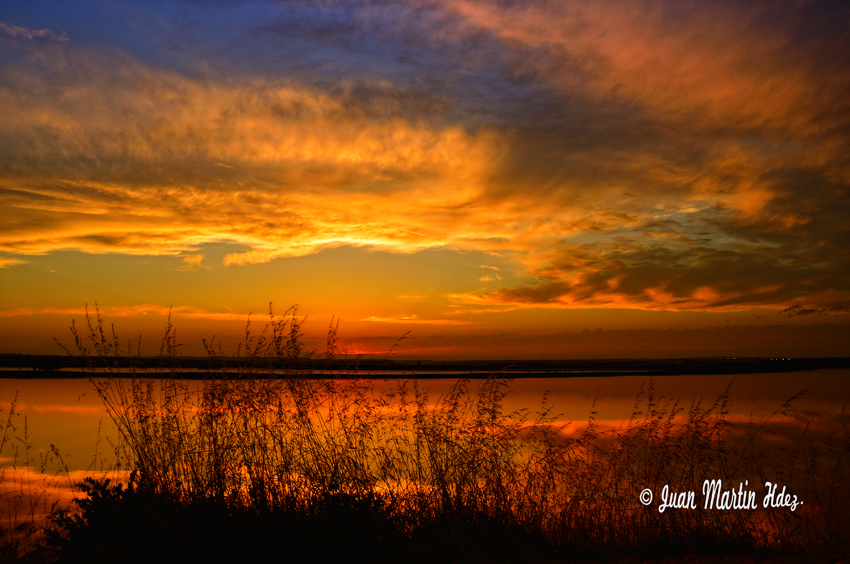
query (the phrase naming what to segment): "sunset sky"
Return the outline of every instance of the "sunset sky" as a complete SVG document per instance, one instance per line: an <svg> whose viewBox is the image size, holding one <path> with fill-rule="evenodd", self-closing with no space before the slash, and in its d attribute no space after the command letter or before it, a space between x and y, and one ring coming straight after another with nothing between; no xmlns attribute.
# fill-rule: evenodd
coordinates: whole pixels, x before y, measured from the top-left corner
<svg viewBox="0 0 850 564"><path fill-rule="evenodd" d="M61 353L53 338L70 342L69 323L95 304L125 340L143 334L149 353L156 352L169 307L185 354L197 354L213 334L232 350L242 337L248 313L259 331L272 301L277 314L297 303L309 338L318 345L333 316L339 320L343 347L350 353L386 353L398 337L411 331L394 352L401 357L534 358L630 356L847 356L850 329L850 5L845 1L484 1L474 0L273 2L85 1L3 2L0 17L0 352Z"/></svg>

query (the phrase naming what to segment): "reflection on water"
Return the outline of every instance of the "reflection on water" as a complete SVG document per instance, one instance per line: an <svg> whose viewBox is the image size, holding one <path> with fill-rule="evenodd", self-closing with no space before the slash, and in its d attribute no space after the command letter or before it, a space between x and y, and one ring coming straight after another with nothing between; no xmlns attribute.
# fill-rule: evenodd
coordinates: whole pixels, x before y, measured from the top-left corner
<svg viewBox="0 0 850 564"><path fill-rule="evenodd" d="M0 379L0 430L6 436L0 456L1 493L0 518L6 519L15 511L39 515L48 512L53 503L69 499L73 493L72 485L88 475L113 469L115 463L112 445L117 440L117 431L88 379ZM772 424L775 434L766 436L778 445L789 439L796 440L806 425L816 441L819 422L842 417L850 394L850 370L819 370L810 372L771 374L680 376L657 376L650 382L656 400L662 397L687 409L694 400L709 405L731 385L731 401L728 419L731 423L745 425L751 421L760 424L793 396L793 417L775 417ZM541 409L543 396L561 423L574 422L565 432L579 431L592 413L601 430L618 426L634 413L639 391L644 390L638 408L645 406L650 380L640 376L614 377L526 378L514 380L504 403L504 412L527 409L532 415ZM451 387L453 380L428 380L419 382L435 401ZM393 379L381 379L374 382L375 393L393 391L400 381ZM10 410L14 405L14 415L9 419Z"/></svg>
<svg viewBox="0 0 850 564"><path fill-rule="evenodd" d="M51 451L51 444L56 446L69 470L106 469L112 456L108 440L114 440L116 431L92 385L87 379L0 379L0 416L5 423L11 402L16 402L15 434L22 440L24 431L31 446L29 456L35 465ZM794 412L800 418L811 416L839 416L850 400L850 370L830 370L775 374L656 376L651 382L656 397L680 402L680 406L688 407L693 399L711 403L731 384L730 419L762 420L775 412L786 401L798 395L793 402ZM562 421L581 423L595 410L597 424L618 424L631 416L639 390L648 388L650 380L640 376L615 377L533 378L516 379L510 385L504 408L505 413L526 408L532 412L540 409L543 396L547 394L547 403ZM419 383L435 399L447 391L453 380L426 380ZM8 465L12 449L17 448L20 458L25 455L22 441L13 441L2 450L3 464ZM395 390L399 380L382 378L374 383L375 393Z"/></svg>
<svg viewBox="0 0 850 564"><path fill-rule="evenodd" d="M776 540L797 529L792 517L808 523L793 539L821 538L836 523L850 522L842 513L849 495L839 471L847 444L845 411L850 370L823 370L818 372L725 376L630 377L531 378L514 380L503 400L494 382L471 382L469 391L483 390L483 404L466 396L463 386L451 393L455 380L421 380L416 386L430 391L428 400L415 395L415 409L408 410L410 396L386 397L402 383L396 379L371 380L371 391L351 382L244 380L207 382L197 380L159 381L131 390L139 399L117 396L111 413L128 416L124 423L146 476L154 476L175 500L198 493L235 500L257 510L273 508L266 501L285 495L300 503L338 491L388 491L418 515L423 508L454 507L451 500L468 492L485 513L493 508L520 507L541 524L560 514L567 531L595 532L606 518L613 536L624 529L613 520L630 516L629 526L648 523L637 536L657 533L654 523L702 527L701 513L679 513L673 521L661 520L642 500L645 492L664 499L668 485L675 492L696 492L704 480L721 479L730 486L750 480L754 492L768 479L794 491L806 504L787 512L771 511L715 516L723 536L743 528ZM114 468L117 431L88 380L0 380L2 449L0 458L0 526L37 521L74 494L73 484L90 475ZM555 427L500 417L487 398L501 404L502 413L525 410L532 422L544 407L555 419ZM721 418L712 406L719 396L731 399ZM127 387L129 380L108 380L107 393ZM411 505L421 498L428 502L422 507ZM190 393L203 388L202 400ZM828 439L838 429L839 442Z"/></svg>

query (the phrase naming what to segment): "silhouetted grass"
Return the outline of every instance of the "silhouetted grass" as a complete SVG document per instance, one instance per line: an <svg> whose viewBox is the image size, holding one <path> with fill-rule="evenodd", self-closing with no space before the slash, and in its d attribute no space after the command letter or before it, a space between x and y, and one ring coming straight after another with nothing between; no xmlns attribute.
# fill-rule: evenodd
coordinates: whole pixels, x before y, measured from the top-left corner
<svg viewBox="0 0 850 564"><path fill-rule="evenodd" d="M18 413L17 395L8 405L8 411L0 422L0 562L41 562L45 557L44 534L44 524L49 516L60 508L59 500L55 494L62 488L71 488L68 469L57 447L51 444L47 450L35 452L29 434L27 418ZM4 407L0 407L1 415Z"/></svg>
<svg viewBox="0 0 850 564"><path fill-rule="evenodd" d="M764 449L759 442L769 430L767 424L732 425L728 419L729 389L708 406L696 401L687 408L656 398L651 383L637 395L633 416L615 429L600 430L592 414L582 432L567 433L545 401L539 411L504 412L503 403L510 381L495 376L475 384L461 379L440 397L432 397L415 382L402 382L391 392L376 393L369 378L310 379L299 360L317 355L305 351L298 314L293 308L280 318L273 315L259 336L248 330L238 355L245 361L239 375L188 382L177 369L165 378L110 378L102 360L125 354L115 336L107 336L100 314L88 319L84 335L72 327L78 357L100 359L90 378L122 435L118 459L133 474L128 486L88 480L77 513L56 513L48 544L63 561L110 562L122 553L163 561L262 557L270 546L286 555L325 560L364 555L373 560L456 561L572 560L620 555L664 557L691 554L749 554L758 551L846 552L850 525L846 471L850 441L846 426L814 441L806 432L789 448ZM667 509L663 513L638 501L642 489L701 492L705 479L722 479L727 489L747 480L761 502L765 480L786 485L806 503L793 512L786 508L750 510ZM168 370L180 350L169 321L162 347L162 370ZM336 326L330 326L326 358L336 355ZM206 342L212 368L222 352ZM773 415L782 418L791 407L788 402ZM269 363L250 362L258 357L274 359Z"/></svg>

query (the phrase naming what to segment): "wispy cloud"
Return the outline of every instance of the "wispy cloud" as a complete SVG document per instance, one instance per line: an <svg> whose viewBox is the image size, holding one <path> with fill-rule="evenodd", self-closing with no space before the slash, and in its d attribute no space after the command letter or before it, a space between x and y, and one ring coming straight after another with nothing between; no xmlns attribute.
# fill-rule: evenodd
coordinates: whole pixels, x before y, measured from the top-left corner
<svg viewBox="0 0 850 564"><path fill-rule="evenodd" d="M789 306L778 313L785 313L789 316L802 316L819 314L822 315L838 315L850 312L850 305L846 304L833 304L825 307L815 308L809 308L798 305Z"/></svg>
<svg viewBox="0 0 850 564"><path fill-rule="evenodd" d="M184 256L182 260L184 264L182 265L181 270L190 271L199 269L203 260L203 255L198 254L194 255Z"/></svg>
<svg viewBox="0 0 850 564"><path fill-rule="evenodd" d="M659 119L683 123L689 128L766 128L814 135L826 118L819 109L834 103L833 112L847 109L846 101L839 100L845 77L825 88L820 87L833 63L815 59L833 46L848 44L845 36L825 34L821 44L793 40L806 22L813 27L828 27L817 7L783 1L784 17L774 18L776 7L735 2L707 4L695 1L673 2L638 1L626 4L614 0L589 3L575 1L516 3L508 6L473 0L447 0L446 5L479 26L492 31L503 39L536 49L542 56L532 70L570 91L597 98L622 99L637 102Z"/></svg>
<svg viewBox="0 0 850 564"><path fill-rule="evenodd" d="M446 325L471 325L477 323L473 321L466 321L451 319L421 319L414 315L405 315L393 317L378 317L374 316L361 319L360 321L374 322L379 323L414 324L431 325L435 326Z"/></svg>
<svg viewBox="0 0 850 564"><path fill-rule="evenodd" d="M220 320L229 321L246 321L251 313L247 312L208 311L188 306L165 307L160 305L150 304L142 304L131 306L112 306L99 308L100 314L106 317L127 318L147 316L165 317L169 315L176 318ZM94 316L96 310L83 307L71 307L67 308L20 308L12 310L0 310L0 317L12 317L42 315L83 316L87 314Z"/></svg>
<svg viewBox="0 0 850 564"><path fill-rule="evenodd" d="M6 268L26 263L26 261L20 259L4 257L0 257L0 268Z"/></svg>
<svg viewBox="0 0 850 564"><path fill-rule="evenodd" d="M60 42L64 42L68 41L67 35L63 32L58 34L48 29L32 29L7 23L0 21L0 30L12 37L31 40L35 38L45 38Z"/></svg>

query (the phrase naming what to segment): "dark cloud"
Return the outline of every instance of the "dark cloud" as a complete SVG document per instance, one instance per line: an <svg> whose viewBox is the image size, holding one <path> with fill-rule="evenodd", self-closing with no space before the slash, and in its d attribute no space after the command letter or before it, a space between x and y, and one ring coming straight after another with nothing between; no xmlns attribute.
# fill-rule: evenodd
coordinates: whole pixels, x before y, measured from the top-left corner
<svg viewBox="0 0 850 564"><path fill-rule="evenodd" d="M778 312L781 313L787 313L789 317L798 316L803 316L817 314L840 314L850 311L850 306L843 304L835 304L827 307L819 308L808 308L797 305L791 306Z"/></svg>

